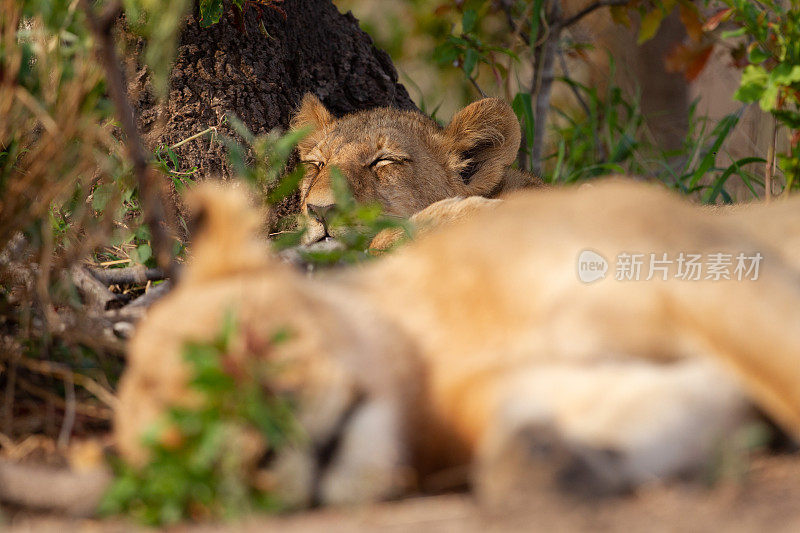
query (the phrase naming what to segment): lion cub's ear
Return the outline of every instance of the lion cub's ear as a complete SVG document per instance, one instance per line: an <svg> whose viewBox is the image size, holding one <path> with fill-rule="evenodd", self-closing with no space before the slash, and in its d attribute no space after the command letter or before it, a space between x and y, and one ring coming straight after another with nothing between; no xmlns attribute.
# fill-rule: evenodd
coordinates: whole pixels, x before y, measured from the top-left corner
<svg viewBox="0 0 800 533"><path fill-rule="evenodd" d="M461 177L469 187L468 193L472 195L488 195L499 185L503 178L503 169L513 163L516 158L521 139L520 125L510 105L498 98L486 98L473 103L458 112L445 130L446 137L456 153L467 163L461 171Z"/></svg>
<svg viewBox="0 0 800 533"><path fill-rule="evenodd" d="M305 127L309 127L313 130L321 129L333 122L334 118L321 101L312 93L306 93L303 98L297 112L291 120L291 128L296 130Z"/></svg>

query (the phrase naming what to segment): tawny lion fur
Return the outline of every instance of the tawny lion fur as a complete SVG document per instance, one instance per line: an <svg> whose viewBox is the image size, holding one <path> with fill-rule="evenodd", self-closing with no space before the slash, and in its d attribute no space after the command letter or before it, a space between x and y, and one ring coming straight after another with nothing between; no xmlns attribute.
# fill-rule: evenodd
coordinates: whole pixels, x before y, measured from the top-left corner
<svg viewBox="0 0 800 533"><path fill-rule="evenodd" d="M181 348L185 342L213 339L225 310L234 309L243 336L267 339L280 327L292 331L287 343L242 351L242 357L274 357L285 369L269 388L286 391L297 400L298 420L310 438L280 453L272 466L280 496L293 505L366 501L397 495L410 487L428 487L438 473L470 464L475 488L489 502L520 490L558 486L573 490L617 491L660 478L695 472L707 465L721 439L752 420L755 405L793 436L800 436L800 244L796 238L800 199L717 214L690 204L658 186L611 179L590 188L520 192L498 205L434 232L378 261L326 280L310 280L273 260L251 232L256 219L238 192L204 185L192 194L205 215L183 283L150 310L130 344L128 369L122 379L115 429L120 453L140 464L148 458L139 437L171 405L200 401L188 392ZM615 281L613 269L605 279L586 285L576 277L576 257L587 248L611 260L621 253L760 253L763 257L758 280L685 281L677 280ZM338 436L339 445L331 460L321 464L314 450Z"/></svg>
<svg viewBox="0 0 800 533"><path fill-rule="evenodd" d="M298 144L300 159L305 168L305 175L300 187L302 212L307 216L308 229L304 238L306 242L314 242L325 237L328 232L325 216L334 202L331 168L338 168L344 176L355 199L361 203L378 202L387 214L408 217L439 200L459 196L478 196L493 197L519 188L541 185L541 181L530 174L511 168L520 146L520 127L512 108L501 99L488 98L475 102L457 113L447 127L443 128L422 113L391 108L377 108L335 118L314 95L309 93L304 98L292 122L293 129L307 129L312 132Z"/></svg>

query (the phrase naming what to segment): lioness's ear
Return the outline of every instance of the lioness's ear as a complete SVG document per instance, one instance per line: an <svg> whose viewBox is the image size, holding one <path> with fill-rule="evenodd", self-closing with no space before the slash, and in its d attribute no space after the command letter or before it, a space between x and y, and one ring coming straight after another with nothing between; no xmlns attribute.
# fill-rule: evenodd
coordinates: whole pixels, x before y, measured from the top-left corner
<svg viewBox="0 0 800 533"><path fill-rule="evenodd" d="M488 195L500 184L505 167L511 165L516 158L521 139L520 125L510 105L498 98L486 98L469 105L457 113L445 130L445 134L454 149L467 163L461 171L461 176L469 188L469 195Z"/></svg>
<svg viewBox="0 0 800 533"><path fill-rule="evenodd" d="M309 127L313 130L318 130L333 122L334 118L332 114L327 110L322 102L312 93L306 93L303 98L298 110L292 119L290 125L292 129L299 129L305 127Z"/></svg>
<svg viewBox="0 0 800 533"><path fill-rule="evenodd" d="M267 219L266 213L252 204L251 199L243 188L220 184L209 180L193 187L186 195L184 200L189 212L188 224L192 230L190 259L182 272L180 283L189 285L199 282L266 268L273 264L265 239L261 238L259 230Z"/></svg>

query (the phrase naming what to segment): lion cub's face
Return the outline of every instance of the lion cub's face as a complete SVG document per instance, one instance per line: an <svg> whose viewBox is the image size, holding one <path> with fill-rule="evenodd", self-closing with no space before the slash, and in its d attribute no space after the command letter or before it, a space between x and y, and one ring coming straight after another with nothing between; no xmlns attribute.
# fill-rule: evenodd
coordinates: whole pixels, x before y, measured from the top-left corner
<svg viewBox="0 0 800 533"><path fill-rule="evenodd" d="M308 127L313 131L297 147L306 174L301 184L302 210L308 221L309 229L305 237L305 242L314 242L330 235L326 220L334 206L331 168L338 168L346 180L355 199L361 203L379 202L387 214L408 217L440 199L462 195L490 195L501 187L504 171L515 159L520 140L519 125L511 108L500 99L485 99L468 106L457 114L446 129L421 113L390 108L379 108L356 113L336 119L315 96L307 94L292 122L293 129Z"/></svg>

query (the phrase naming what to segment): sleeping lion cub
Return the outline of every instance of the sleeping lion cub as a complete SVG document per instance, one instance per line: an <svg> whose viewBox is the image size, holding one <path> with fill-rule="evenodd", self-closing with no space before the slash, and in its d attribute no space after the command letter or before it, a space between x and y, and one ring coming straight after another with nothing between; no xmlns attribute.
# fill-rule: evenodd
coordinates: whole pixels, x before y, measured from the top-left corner
<svg viewBox="0 0 800 533"><path fill-rule="evenodd" d="M116 439L122 455L140 465L148 459L139 437L171 406L203 401L187 391L187 369L180 353L186 341L211 341L227 311L233 310L238 323L235 357L269 359L282 369L263 386L291 397L306 438L278 452L267 467L283 500L293 506L371 501L437 485L468 467L476 491L487 503L541 489L593 494L623 491L652 480L696 473L708 465L721 441L752 421L760 409L793 436L800 436L800 264L794 244L772 231L800 219L800 200L724 216L713 215L656 186L611 179L589 188L521 192L491 209L426 236L390 256L329 279L308 279L271 258L254 230L263 219L238 191L202 184L189 197L202 222L183 278L176 289L153 307L132 339L115 422ZM263 342L285 327L289 340L273 346ZM689 271L692 256L698 258L702 269Z"/></svg>
<svg viewBox="0 0 800 533"><path fill-rule="evenodd" d="M330 237L326 218L334 206L331 170L334 166L341 171L355 199L361 203L378 202L387 214L408 217L435 202L447 198L473 195L491 197L522 187L541 185L541 181L530 174L509 167L516 159L521 137L520 127L512 108L501 99L488 98L475 102L457 113L447 127L443 128L422 113L391 108L376 108L335 118L314 95L308 93L292 121L292 129L308 128L312 132L297 145L305 173L301 186L301 209L307 220L306 244Z"/></svg>

